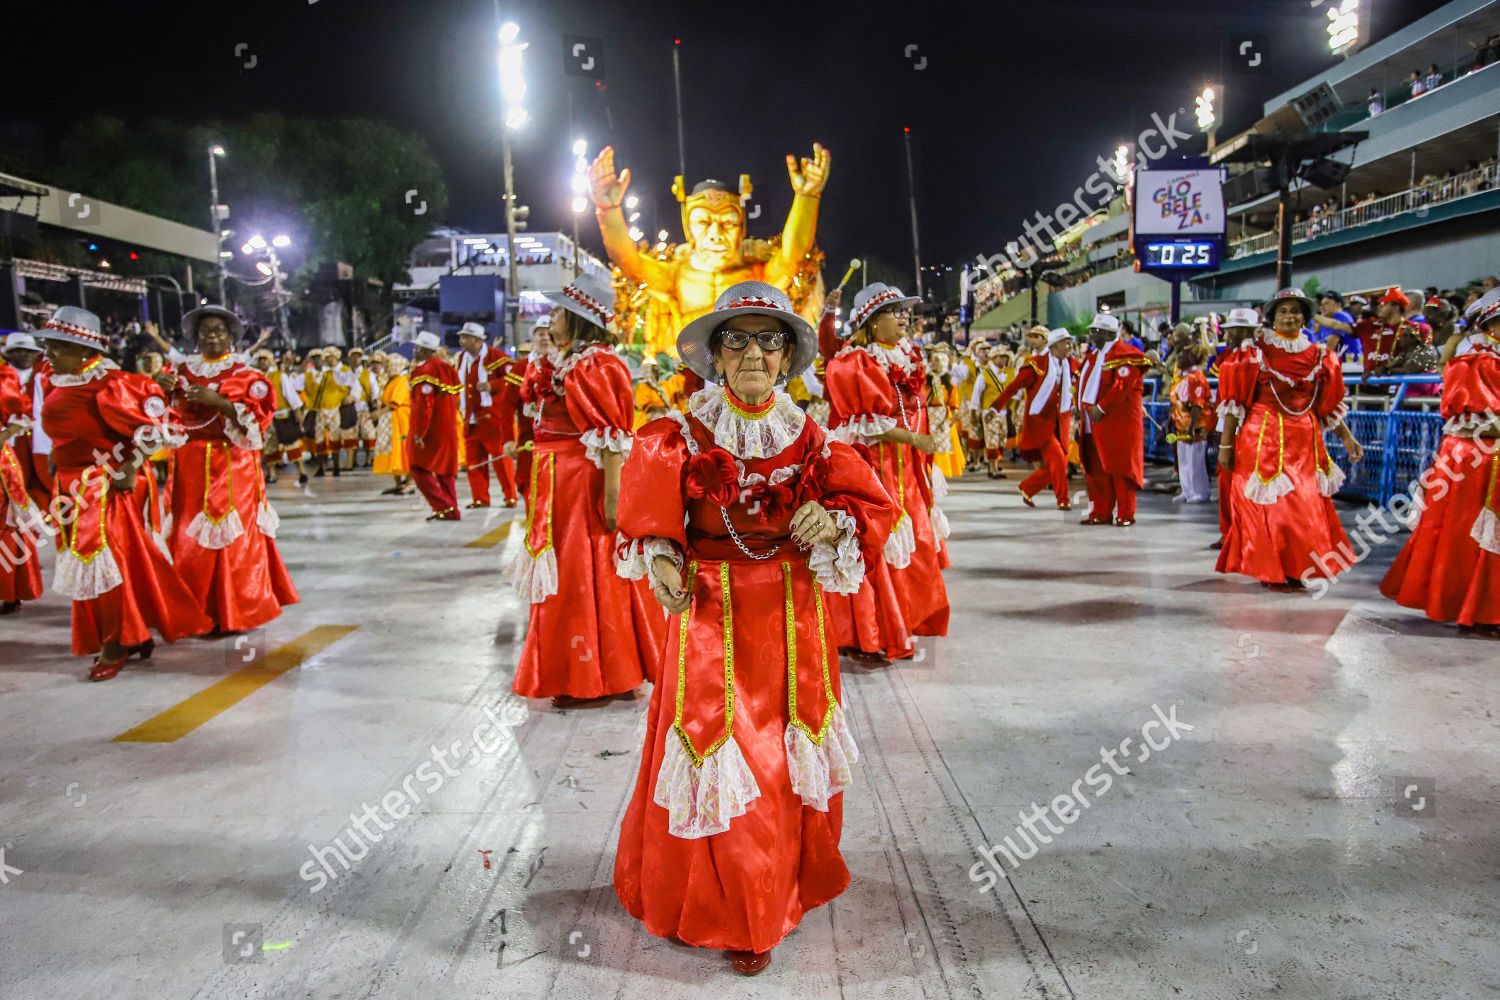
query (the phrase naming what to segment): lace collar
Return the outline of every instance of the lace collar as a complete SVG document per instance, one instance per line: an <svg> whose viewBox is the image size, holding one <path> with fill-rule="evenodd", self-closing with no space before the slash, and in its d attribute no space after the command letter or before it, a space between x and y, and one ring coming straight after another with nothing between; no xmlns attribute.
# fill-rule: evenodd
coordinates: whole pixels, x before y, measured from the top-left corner
<svg viewBox="0 0 1500 1000"><path fill-rule="evenodd" d="M716 384L711 384L693 395L689 402L689 412L711 432L716 445L740 459L761 459L773 457L789 448L801 435L806 419L805 414L785 392L775 391L771 406L762 413L752 413L731 402L725 388Z"/></svg>
<svg viewBox="0 0 1500 1000"><path fill-rule="evenodd" d="M201 353L189 356L184 363L184 367L194 376L202 378L213 378L240 364L248 364L248 360L241 354L237 352L230 352L225 355L212 361L205 359Z"/></svg>
<svg viewBox="0 0 1500 1000"><path fill-rule="evenodd" d="M1287 338L1268 328L1262 328L1258 334L1259 339L1264 343L1291 354L1297 354L1308 349L1312 344L1307 335L1305 330L1301 330L1295 338Z"/></svg>
<svg viewBox="0 0 1500 1000"><path fill-rule="evenodd" d="M903 342L888 346L873 340L867 345L848 344L839 354L856 351L867 353L878 363L886 368L898 367L904 371L910 371L915 363L912 356L902 349Z"/></svg>
<svg viewBox="0 0 1500 1000"><path fill-rule="evenodd" d="M58 387L66 387L83 385L98 380L119 369L118 365L110 359L101 355L76 374L65 374L54 371L50 378L50 385Z"/></svg>
<svg viewBox="0 0 1500 1000"><path fill-rule="evenodd" d="M574 354L563 358L556 363L554 379L559 386L576 365L585 359L602 353L607 354L613 354L613 349L607 345L595 343Z"/></svg>

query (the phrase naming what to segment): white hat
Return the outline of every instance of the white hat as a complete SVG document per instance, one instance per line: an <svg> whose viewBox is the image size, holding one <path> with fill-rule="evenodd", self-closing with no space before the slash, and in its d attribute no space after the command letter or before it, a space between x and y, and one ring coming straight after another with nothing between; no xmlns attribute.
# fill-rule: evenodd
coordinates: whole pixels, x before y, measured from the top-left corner
<svg viewBox="0 0 1500 1000"><path fill-rule="evenodd" d="M1062 341L1074 339L1071 332L1063 328L1058 328L1050 331L1047 336L1046 345L1049 348Z"/></svg>
<svg viewBox="0 0 1500 1000"><path fill-rule="evenodd" d="M615 291L608 281L586 272L575 277L574 281L559 293L545 296L548 301L578 315L596 326L607 327L614 315Z"/></svg>
<svg viewBox="0 0 1500 1000"><path fill-rule="evenodd" d="M62 306L50 318L41 334L43 339L63 341L103 351L107 345L100 331L100 322L97 315L81 307Z"/></svg>
<svg viewBox="0 0 1500 1000"><path fill-rule="evenodd" d="M433 350L437 350L442 346L439 337L435 334L425 330L418 333L414 338L412 342L414 347L419 348L425 348Z"/></svg>
<svg viewBox="0 0 1500 1000"><path fill-rule="evenodd" d="M540 316L532 327L533 332L540 329L550 329L551 313Z"/></svg>
<svg viewBox="0 0 1500 1000"><path fill-rule="evenodd" d="M812 363L818 349L817 338L813 326L796 313L788 296L773 286L757 280L736 283L718 297L713 311L697 318L686 325L678 335L676 343L679 355L692 371L709 381L718 381L719 377L714 368L710 340L715 329L728 320L741 315L760 315L775 318L790 327L795 339L789 378L798 375Z"/></svg>
<svg viewBox="0 0 1500 1000"><path fill-rule="evenodd" d="M458 332L459 336L474 336L484 340L488 340L488 333L482 325L476 322L465 322Z"/></svg>
<svg viewBox="0 0 1500 1000"><path fill-rule="evenodd" d="M1110 313L1096 313L1088 326L1089 330L1104 330L1117 335L1120 333L1121 327L1119 319Z"/></svg>
<svg viewBox="0 0 1500 1000"><path fill-rule="evenodd" d="M882 308L893 306L908 306L919 303L921 299L914 296L906 296L899 288L880 282L876 282L862 288L853 298L850 325L852 329L857 330L863 326L875 312Z"/></svg>
<svg viewBox="0 0 1500 1000"><path fill-rule="evenodd" d="M41 351L41 348L31 334L23 332L10 332L6 338L3 347L0 352L6 352L14 350L20 350Z"/></svg>
<svg viewBox="0 0 1500 1000"><path fill-rule="evenodd" d="M1487 292L1466 308L1464 312L1465 319L1472 320L1500 300L1500 286ZM17 334L11 334L12 339ZM10 347L9 341L6 348Z"/></svg>
<svg viewBox="0 0 1500 1000"><path fill-rule="evenodd" d="M1257 328L1260 324L1258 313L1253 308L1237 307L1230 310L1227 317L1220 325L1226 328Z"/></svg>

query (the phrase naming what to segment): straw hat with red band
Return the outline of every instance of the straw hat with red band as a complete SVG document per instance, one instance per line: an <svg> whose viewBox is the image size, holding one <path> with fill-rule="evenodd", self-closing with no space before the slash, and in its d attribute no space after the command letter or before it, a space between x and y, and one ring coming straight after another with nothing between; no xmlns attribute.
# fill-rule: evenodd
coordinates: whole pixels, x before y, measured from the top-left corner
<svg viewBox="0 0 1500 1000"><path fill-rule="evenodd" d="M76 306L62 306L53 315L39 334L43 339L67 342L101 351L105 350L107 345L101 330L99 317L90 311Z"/></svg>
<svg viewBox="0 0 1500 1000"><path fill-rule="evenodd" d="M559 293L546 296L553 304L573 313L602 328L606 328L614 316L615 293L608 281L593 274L581 273Z"/></svg>
<svg viewBox="0 0 1500 1000"><path fill-rule="evenodd" d="M853 298L850 324L851 331L856 331L865 325L878 310L888 307L909 307L922 302L919 297L907 296L897 287L888 285L882 282L876 282L862 288Z"/></svg>
<svg viewBox="0 0 1500 1000"><path fill-rule="evenodd" d="M1280 303L1290 301L1296 303L1303 313L1305 320L1309 321L1316 312L1316 305L1312 298L1299 289L1293 288L1285 288L1280 290L1263 305L1262 312L1269 322L1273 322L1276 308Z"/></svg>
<svg viewBox="0 0 1500 1000"><path fill-rule="evenodd" d="M782 322L793 335L792 361L786 378L795 377L812 364L818 349L816 334L811 324L796 313L791 301L783 291L761 281L745 281L732 286L716 299L714 310L688 323L679 334L676 342L679 355L692 371L709 381L718 381L719 377L714 368L711 344L713 332L727 321L741 315L758 315L772 317Z"/></svg>

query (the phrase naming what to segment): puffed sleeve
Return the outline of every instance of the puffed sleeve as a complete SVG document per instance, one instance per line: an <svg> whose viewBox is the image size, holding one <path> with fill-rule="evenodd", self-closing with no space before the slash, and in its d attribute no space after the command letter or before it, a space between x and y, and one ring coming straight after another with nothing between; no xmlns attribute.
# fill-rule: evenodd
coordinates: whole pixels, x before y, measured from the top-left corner
<svg viewBox="0 0 1500 1000"><path fill-rule="evenodd" d="M679 415L650 421L636 433L634 446L622 469L617 521L616 571L628 580L650 576L655 586L652 562L657 555L666 555L681 570L686 550L686 511L682 482L688 451Z"/></svg>
<svg viewBox="0 0 1500 1000"><path fill-rule="evenodd" d="M834 433L838 439L850 443L870 444L875 438L898 427L896 391L882 367L864 352L855 350L842 354L829 363L826 370L825 385L831 408L841 418Z"/></svg>
<svg viewBox="0 0 1500 1000"><path fill-rule="evenodd" d="M1345 400L1346 393L1341 365L1337 355L1321 346L1320 369L1317 376L1319 387L1316 399L1315 413L1324 430L1330 430L1342 424L1349 407Z"/></svg>
<svg viewBox="0 0 1500 1000"><path fill-rule="evenodd" d="M0 365L0 431L16 426L23 432L32 427L30 395L22 390L18 373L8 365Z"/></svg>
<svg viewBox="0 0 1500 1000"><path fill-rule="evenodd" d="M117 372L110 377L94 397L102 417L111 429L132 439L141 455L150 455L165 448L177 448L186 443L187 438L176 413L168 404L164 391L148 377L135 373Z"/></svg>
<svg viewBox="0 0 1500 1000"><path fill-rule="evenodd" d="M264 433L274 417L275 398L268 380L259 372L245 365L231 370L219 384L218 390L234 407L234 419L225 421L225 431L229 441L237 447L258 451L264 446Z"/></svg>
<svg viewBox="0 0 1500 1000"><path fill-rule="evenodd" d="M815 544L809 556L809 568L826 591L851 594L858 591L868 564L884 558L883 549L898 517L898 510L870 464L851 446L839 441L828 441L821 455L807 462L804 471L803 499L814 499L831 512L841 533L836 542Z"/></svg>
<svg viewBox="0 0 1500 1000"><path fill-rule="evenodd" d="M1500 357L1486 351L1475 351L1453 358L1444 370L1441 409L1445 422L1444 433L1474 433L1483 429L1492 432L1498 422L1495 414L1500 412Z"/></svg>
<svg viewBox="0 0 1500 1000"><path fill-rule="evenodd" d="M1217 413L1219 417L1234 416L1240 423L1244 422L1253 400L1259 369L1259 353L1252 352L1247 356L1234 355L1222 363L1220 369Z"/></svg>
<svg viewBox="0 0 1500 1000"><path fill-rule="evenodd" d="M578 429L588 458L598 467L603 468L602 453L609 450L628 458L632 447L634 415L633 393L629 370L622 360L611 353L599 352L579 361L565 378L564 399L570 417Z"/></svg>

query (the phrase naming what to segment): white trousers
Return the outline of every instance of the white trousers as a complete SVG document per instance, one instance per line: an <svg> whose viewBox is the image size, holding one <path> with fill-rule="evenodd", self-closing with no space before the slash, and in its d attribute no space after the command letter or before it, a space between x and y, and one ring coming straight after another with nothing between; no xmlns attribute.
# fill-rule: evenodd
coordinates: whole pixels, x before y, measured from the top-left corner
<svg viewBox="0 0 1500 1000"><path fill-rule="evenodd" d="M1179 476L1182 492L1182 502L1207 502L1210 498L1210 483L1206 465L1206 440L1195 443L1180 442L1176 443Z"/></svg>

